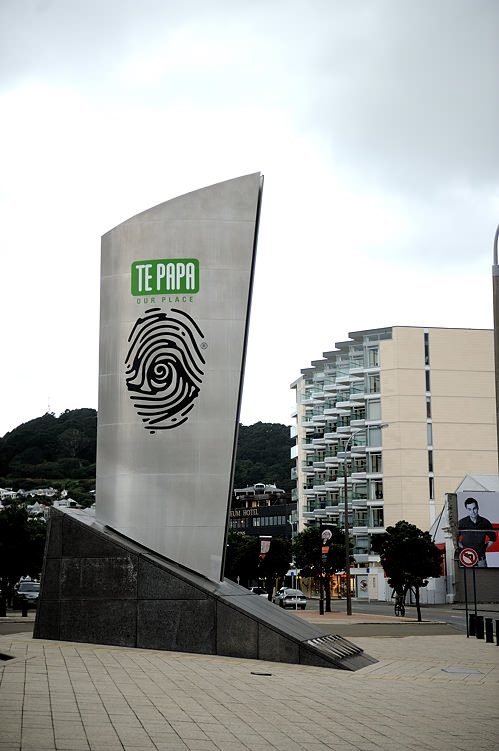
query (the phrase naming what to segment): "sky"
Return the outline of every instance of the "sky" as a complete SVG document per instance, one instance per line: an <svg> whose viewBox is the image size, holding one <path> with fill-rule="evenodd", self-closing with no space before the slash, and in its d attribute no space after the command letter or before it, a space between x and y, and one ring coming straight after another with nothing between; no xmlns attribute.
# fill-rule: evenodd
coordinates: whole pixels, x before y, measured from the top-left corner
<svg viewBox="0 0 499 751"><path fill-rule="evenodd" d="M131 216L184 193L245 174L261 172L265 178L241 418L241 423L270 422L292 424L293 392L289 387L302 370L353 331L392 325L492 328L493 239L499 220L499 55L498 51L499 3L493 0L185 0L2 0L0 7L0 223L2 344L0 437L22 423L49 412L97 406L100 237Z"/></svg>

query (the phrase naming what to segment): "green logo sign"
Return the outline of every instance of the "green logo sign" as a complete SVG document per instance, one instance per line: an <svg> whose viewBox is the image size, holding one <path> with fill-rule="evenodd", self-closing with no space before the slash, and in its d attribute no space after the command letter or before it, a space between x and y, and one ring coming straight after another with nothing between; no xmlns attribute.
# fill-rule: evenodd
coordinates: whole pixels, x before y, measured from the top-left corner
<svg viewBox="0 0 499 751"><path fill-rule="evenodd" d="M199 261L195 259L162 259L164 260L138 261L132 263L131 272L131 294L137 296L170 293L197 293L199 289Z"/></svg>

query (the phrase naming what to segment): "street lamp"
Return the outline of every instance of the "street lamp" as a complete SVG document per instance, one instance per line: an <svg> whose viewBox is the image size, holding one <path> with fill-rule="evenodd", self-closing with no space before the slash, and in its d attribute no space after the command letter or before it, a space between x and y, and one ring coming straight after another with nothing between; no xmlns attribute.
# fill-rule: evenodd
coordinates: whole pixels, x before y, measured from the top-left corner
<svg viewBox="0 0 499 751"><path fill-rule="evenodd" d="M347 615L352 615L352 609L350 585L350 565L349 526L348 509L347 454L349 445L354 437L360 433L367 432L368 427L376 427L382 429L388 426L388 423L382 423L384 424L362 427L352 432L345 443L344 450L343 470L344 476L344 504L345 508L344 519L345 545L345 563L346 585L346 593Z"/></svg>

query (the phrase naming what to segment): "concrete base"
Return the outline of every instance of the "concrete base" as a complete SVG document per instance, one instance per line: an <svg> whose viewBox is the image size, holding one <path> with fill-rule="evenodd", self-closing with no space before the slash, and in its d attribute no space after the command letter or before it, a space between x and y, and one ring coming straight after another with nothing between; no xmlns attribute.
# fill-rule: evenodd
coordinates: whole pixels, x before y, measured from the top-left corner
<svg viewBox="0 0 499 751"><path fill-rule="evenodd" d="M304 621L230 581L214 582L158 555L97 522L93 513L88 511L51 509L40 595L34 630L34 638L70 641L227 656L352 670L356 670L376 661L353 644Z"/></svg>

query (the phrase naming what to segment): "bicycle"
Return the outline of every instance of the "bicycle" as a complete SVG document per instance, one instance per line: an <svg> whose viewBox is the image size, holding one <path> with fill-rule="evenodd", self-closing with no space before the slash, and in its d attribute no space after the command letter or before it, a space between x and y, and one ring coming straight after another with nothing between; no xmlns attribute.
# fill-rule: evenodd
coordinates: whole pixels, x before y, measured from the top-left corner
<svg viewBox="0 0 499 751"><path fill-rule="evenodd" d="M405 616L405 607L402 596L398 596L396 599L394 607L395 615L396 616Z"/></svg>

